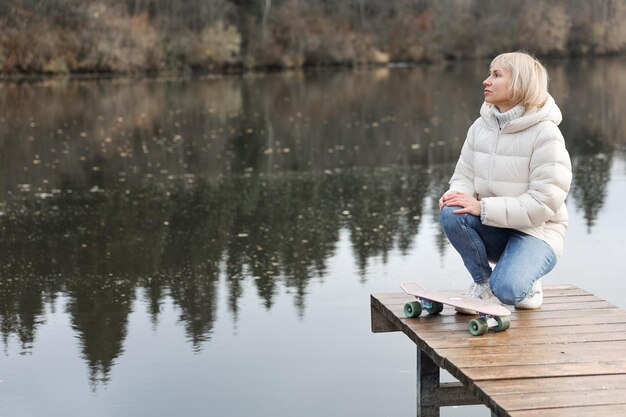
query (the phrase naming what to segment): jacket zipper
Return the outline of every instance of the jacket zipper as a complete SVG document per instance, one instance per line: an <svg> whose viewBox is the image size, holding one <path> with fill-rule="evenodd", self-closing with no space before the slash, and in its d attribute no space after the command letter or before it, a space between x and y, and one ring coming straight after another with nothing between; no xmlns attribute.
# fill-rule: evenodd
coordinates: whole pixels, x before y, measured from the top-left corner
<svg viewBox="0 0 626 417"><path fill-rule="evenodd" d="M502 130L497 127L497 133L494 144L492 149L490 161L490 165L488 181L488 187L490 194L494 194L493 189L492 191L493 174L495 159Z"/></svg>

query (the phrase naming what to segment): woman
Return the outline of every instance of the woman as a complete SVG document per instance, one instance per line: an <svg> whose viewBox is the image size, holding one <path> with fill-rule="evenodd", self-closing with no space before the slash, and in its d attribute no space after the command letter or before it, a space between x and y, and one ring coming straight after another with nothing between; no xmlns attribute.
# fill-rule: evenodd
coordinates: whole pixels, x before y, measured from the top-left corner
<svg viewBox="0 0 626 417"><path fill-rule="evenodd" d="M470 127L447 192L439 199L441 223L450 242L459 253L474 282L467 292L467 296L487 299L495 295L501 303L528 309L538 308L544 299L539 279L553 269L562 252L568 217L565 201L571 182L571 162L558 126L562 119L561 112L547 91L548 75L542 64L526 53L515 52L498 55L491 63L488 77L483 81L485 101L480 112L480 117ZM489 262L495 263L493 270Z"/></svg>

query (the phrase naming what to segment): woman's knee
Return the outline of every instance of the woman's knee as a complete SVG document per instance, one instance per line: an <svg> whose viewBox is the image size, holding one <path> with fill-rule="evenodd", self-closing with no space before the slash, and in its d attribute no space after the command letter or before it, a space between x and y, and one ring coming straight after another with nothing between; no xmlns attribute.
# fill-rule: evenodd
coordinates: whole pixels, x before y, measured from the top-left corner
<svg viewBox="0 0 626 417"><path fill-rule="evenodd" d="M473 227L474 222L480 223L480 219L476 216L468 214L457 214L452 211L462 208L458 206L444 206L440 212L440 221L445 231L450 230L459 227Z"/></svg>
<svg viewBox="0 0 626 417"><path fill-rule="evenodd" d="M452 212L456 209L460 207L446 206L444 206L440 211L440 220L441 224L445 226L451 224L455 223L454 224L458 223L459 219L459 215Z"/></svg>

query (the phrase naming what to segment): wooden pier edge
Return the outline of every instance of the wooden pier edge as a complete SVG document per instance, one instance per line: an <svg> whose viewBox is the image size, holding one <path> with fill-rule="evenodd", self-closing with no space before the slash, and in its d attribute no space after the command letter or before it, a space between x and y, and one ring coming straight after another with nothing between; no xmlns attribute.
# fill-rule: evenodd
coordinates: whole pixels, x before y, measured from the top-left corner
<svg viewBox="0 0 626 417"><path fill-rule="evenodd" d="M531 311L513 311L511 329L501 334L490 333L484 336L472 338L465 329L469 317L455 315L449 311L438 317L407 319L402 312L403 303L414 298L401 293L370 295L371 329L373 333L401 331L415 343L417 352L417 417L439 417L440 407L479 404L489 407L492 416L515 417L556 416L626 415L626 363L626 312L573 285L544 286L544 305L539 309ZM454 383L440 383L440 369L444 369L460 382ZM582 389L591 383L591 395ZM534 358L529 352L540 352L539 359ZM552 390L563 391L553 395Z"/></svg>
<svg viewBox="0 0 626 417"><path fill-rule="evenodd" d="M468 388L460 382L440 383L440 371L442 363L437 364L427 352L429 348L421 343L419 339L411 338L417 344L417 359L416 363L417 389L416 401L418 417L439 417L441 407L483 404ZM371 320L371 329L373 333L402 331L402 322L372 294L370 298Z"/></svg>

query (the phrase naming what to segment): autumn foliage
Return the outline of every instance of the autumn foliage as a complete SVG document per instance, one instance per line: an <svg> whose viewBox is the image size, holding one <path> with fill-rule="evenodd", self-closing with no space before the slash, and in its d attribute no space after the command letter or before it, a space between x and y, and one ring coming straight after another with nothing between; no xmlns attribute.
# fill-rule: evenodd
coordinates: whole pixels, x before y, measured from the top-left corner
<svg viewBox="0 0 626 417"><path fill-rule="evenodd" d="M121 73L187 71L221 71L227 69L290 68L327 65L353 66L386 64L392 62L430 62L448 59L465 59L489 57L506 50L527 49L543 56L597 55L616 54L626 51L626 26L619 23L626 20L626 2L614 0L598 1L572 0L521 0L507 3L495 0L214 0L103 0L86 2L78 0L7 0L0 3L0 73L49 73L102 72Z"/></svg>

